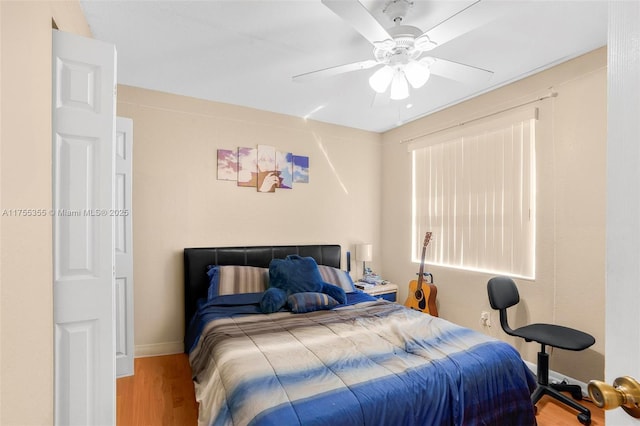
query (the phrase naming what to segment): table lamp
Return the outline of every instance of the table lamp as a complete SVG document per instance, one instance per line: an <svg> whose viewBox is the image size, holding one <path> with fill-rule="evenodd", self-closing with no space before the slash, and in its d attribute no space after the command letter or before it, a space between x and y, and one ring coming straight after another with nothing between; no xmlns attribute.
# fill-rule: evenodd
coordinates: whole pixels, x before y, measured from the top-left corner
<svg viewBox="0 0 640 426"><path fill-rule="evenodd" d="M372 244L360 244L356 246L356 260L362 261L363 265L363 277L365 274L366 267L365 262L372 260Z"/></svg>

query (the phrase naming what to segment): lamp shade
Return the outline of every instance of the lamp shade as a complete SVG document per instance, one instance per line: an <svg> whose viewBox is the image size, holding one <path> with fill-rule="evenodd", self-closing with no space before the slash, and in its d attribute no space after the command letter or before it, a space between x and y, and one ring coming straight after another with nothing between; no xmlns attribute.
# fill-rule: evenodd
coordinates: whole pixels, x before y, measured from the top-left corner
<svg viewBox="0 0 640 426"><path fill-rule="evenodd" d="M356 258L358 261L367 262L372 261L372 244L360 244L356 246Z"/></svg>
<svg viewBox="0 0 640 426"><path fill-rule="evenodd" d="M379 69L370 77L369 82L370 86L378 93L384 93L390 85L394 75L394 69L391 67L386 65Z"/></svg>
<svg viewBox="0 0 640 426"><path fill-rule="evenodd" d="M424 63L412 60L405 66L404 71L406 78L413 88L417 89L421 87L426 83L430 76L430 70Z"/></svg>
<svg viewBox="0 0 640 426"><path fill-rule="evenodd" d="M394 75L391 83L391 87L390 98L393 100L401 100L407 98L409 94L408 84L403 71L398 69Z"/></svg>

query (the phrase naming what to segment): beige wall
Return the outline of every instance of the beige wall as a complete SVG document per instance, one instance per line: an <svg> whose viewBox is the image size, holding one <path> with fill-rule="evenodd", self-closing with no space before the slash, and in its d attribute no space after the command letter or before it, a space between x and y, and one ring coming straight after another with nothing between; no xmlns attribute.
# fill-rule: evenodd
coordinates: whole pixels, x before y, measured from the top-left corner
<svg viewBox="0 0 640 426"><path fill-rule="evenodd" d="M137 356L181 351L183 335L183 278L182 251L184 247L251 245L337 243L343 247L343 266L345 261L344 252L360 242L372 242L379 250L381 163L381 136L377 134L245 108L129 87L120 86L118 96L117 115L132 118L134 123L133 188L135 345ZM234 149L240 146L255 147L258 143L310 157L310 184L295 184L293 190L278 190L274 193L259 193L254 189L237 187L235 182L216 180L216 149Z"/></svg>
<svg viewBox="0 0 640 426"><path fill-rule="evenodd" d="M51 32L53 18L61 30L88 36L90 32L77 1L6 1L0 1L0 90L1 94L0 121L0 209L51 209ZM0 216L0 425L44 425L53 423L53 394L52 259L52 226L50 217L35 218Z"/></svg>
<svg viewBox="0 0 640 426"><path fill-rule="evenodd" d="M382 238L384 243L382 267L387 278L401 284L400 300L407 298L406 284L414 277L419 265L410 263L411 207L411 156L402 140L447 127L465 120L478 117L555 92L559 96L538 103L540 115L537 126L537 269L535 281L519 280L521 302L512 314L513 327L532 322L555 322L581 329L594 335L597 343L589 350L578 353L556 350L552 356L551 369L583 381L604 376L604 361L605 189L606 105L606 50L602 48L551 69L408 124L383 135ZM491 313L492 327L487 329L480 326L480 311L491 310L487 300L486 283L491 275L428 265L436 279L440 315L456 323L484 332L513 343L528 361L535 362L539 345L506 336L500 328L497 312Z"/></svg>

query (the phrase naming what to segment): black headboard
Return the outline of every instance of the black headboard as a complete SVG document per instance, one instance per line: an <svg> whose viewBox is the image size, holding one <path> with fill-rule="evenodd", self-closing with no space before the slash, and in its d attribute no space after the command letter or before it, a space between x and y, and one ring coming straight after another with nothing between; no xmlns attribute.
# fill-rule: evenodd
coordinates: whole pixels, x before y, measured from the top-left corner
<svg viewBox="0 0 640 426"><path fill-rule="evenodd" d="M294 245L292 246L258 246L236 247L188 248L184 248L184 261L185 287L184 291L185 311L185 331L197 307L197 300L206 296L209 283L207 273L207 265L239 265L263 267L267 268L273 258L284 258L288 255L295 254L305 257L312 257L320 264L340 268L341 254L341 247L337 245Z"/></svg>

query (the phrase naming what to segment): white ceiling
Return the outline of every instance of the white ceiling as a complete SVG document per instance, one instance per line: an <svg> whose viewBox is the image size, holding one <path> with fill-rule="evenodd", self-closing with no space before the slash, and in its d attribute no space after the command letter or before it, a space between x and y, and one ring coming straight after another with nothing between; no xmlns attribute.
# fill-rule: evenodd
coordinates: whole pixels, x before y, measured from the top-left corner
<svg viewBox="0 0 640 426"><path fill-rule="evenodd" d="M134 1L80 0L94 38L115 44L118 54L118 82L122 84L243 106L378 132L382 132L605 45L607 38L607 1L550 1L484 0L468 9L468 16L491 15L491 21L435 48L429 55L493 71L493 77L483 82L459 81L433 75L422 89L411 90L410 98L400 101L374 102L375 94L368 84L368 78L376 69L361 70L305 83L291 81L293 76L329 67L373 58L372 45L349 25L318 0ZM413 0L414 4L403 22L425 31L441 24L440 29L464 32L445 19L475 2L468 0ZM387 0L361 0L362 4L387 28L393 25L381 12Z"/></svg>

